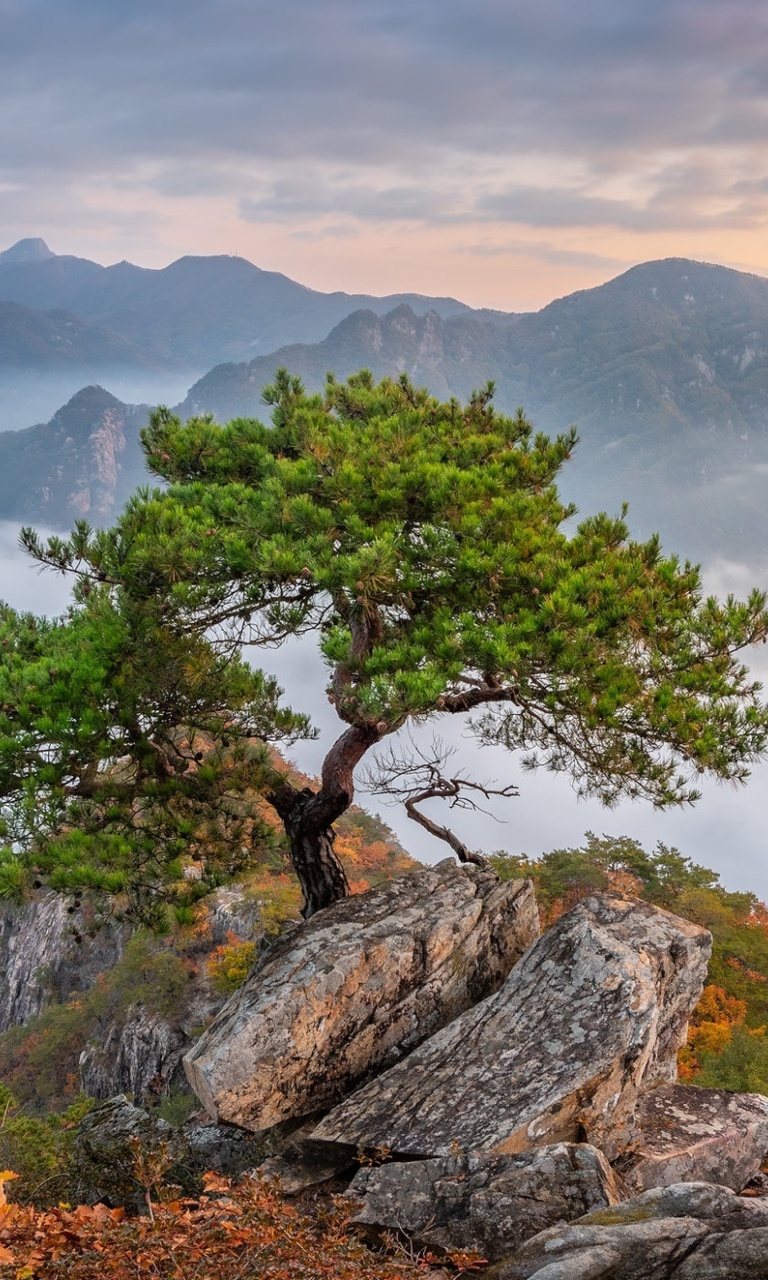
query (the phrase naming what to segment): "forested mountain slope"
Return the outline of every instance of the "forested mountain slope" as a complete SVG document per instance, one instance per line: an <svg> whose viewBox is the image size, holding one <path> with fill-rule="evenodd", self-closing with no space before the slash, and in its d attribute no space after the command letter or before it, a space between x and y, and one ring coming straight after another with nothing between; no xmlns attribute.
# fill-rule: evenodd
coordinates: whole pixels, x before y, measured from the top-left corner
<svg viewBox="0 0 768 1280"><path fill-rule="evenodd" d="M131 278L142 307L164 281L179 284L172 305L156 298L154 322L174 334L179 308L187 317L184 323L233 336L236 324L254 334L254 315L242 301L247 281L256 281L270 318L254 348L274 338L272 353L218 365L195 383L177 409L182 416L209 412L222 422L236 416L264 416L260 391L281 364L303 378L308 387L320 388L329 369L341 378L366 365L377 377L405 373L439 397L464 396L493 379L498 407L509 412L521 404L536 427L555 434L576 423L581 441L563 479L563 491L584 510L615 509L628 500L632 529L644 535L659 528L667 545L697 559L721 554L745 560L768 543L768 506L764 495L768 462L768 280L679 258L641 265L605 285L560 299L533 315L448 314L454 304L420 313L404 302L381 315L383 299L345 316L322 341L302 342L299 311L274 299L304 296L319 328L333 311L356 301L344 295L317 295L235 259L184 260L139 282L136 269L79 267L78 261L52 257L23 264L29 273L49 271L52 280L29 293L47 303L64 294L82 270L81 296L107 308L114 279L121 307L135 294L120 281ZM78 513L101 520L98 504L74 503L62 479L69 465L61 453L68 436L37 428L21 448L9 432L0 437L0 462L14 506L0 494L0 518L12 515L66 526ZM145 412L119 409L129 419L112 506L119 503L144 473L136 437ZM0 255L0 293L13 272ZM101 433L104 419L95 412L91 431ZM213 292L204 288L206 271L218 282ZM279 335L291 331L292 345L279 345ZM195 289L206 305L191 306ZM77 398L56 416L72 414ZM334 299L330 312L317 300ZM215 327L226 312L224 330Z"/></svg>

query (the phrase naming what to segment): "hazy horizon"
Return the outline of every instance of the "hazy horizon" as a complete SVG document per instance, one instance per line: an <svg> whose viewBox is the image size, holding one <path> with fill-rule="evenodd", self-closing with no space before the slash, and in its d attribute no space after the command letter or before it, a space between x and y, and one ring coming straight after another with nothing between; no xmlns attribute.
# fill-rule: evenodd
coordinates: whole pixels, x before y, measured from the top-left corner
<svg viewBox="0 0 768 1280"><path fill-rule="evenodd" d="M58 252L156 267L184 254L236 253L317 289L381 294L411 290L513 311L535 309L557 296L600 283L639 261L681 255L757 272L768 272L765 101L768 13L758 0L651 0L523 3L519 0L293 0L289 16L266 0L205 0L183 11L175 0L135 0L131 6L36 0L4 6L0 121L3 194L0 243L40 235Z"/></svg>

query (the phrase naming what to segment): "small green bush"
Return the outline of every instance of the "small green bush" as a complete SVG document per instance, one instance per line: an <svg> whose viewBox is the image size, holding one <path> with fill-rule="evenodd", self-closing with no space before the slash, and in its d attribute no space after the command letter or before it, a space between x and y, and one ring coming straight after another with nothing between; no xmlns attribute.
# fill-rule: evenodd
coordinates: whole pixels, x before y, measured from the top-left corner
<svg viewBox="0 0 768 1280"><path fill-rule="evenodd" d="M13 1200L25 1204L33 1203L40 1208L76 1197L76 1179L73 1175L72 1148L78 1123L94 1104L92 1100L81 1097L61 1113L52 1113L41 1118L27 1115L7 1088L0 1083L0 1166L14 1171L19 1177L13 1188Z"/></svg>

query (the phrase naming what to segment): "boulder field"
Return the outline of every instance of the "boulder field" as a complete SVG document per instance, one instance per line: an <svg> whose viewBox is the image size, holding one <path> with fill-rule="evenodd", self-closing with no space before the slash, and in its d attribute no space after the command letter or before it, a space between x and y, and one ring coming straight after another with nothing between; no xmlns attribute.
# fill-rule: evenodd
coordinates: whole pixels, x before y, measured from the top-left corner
<svg viewBox="0 0 768 1280"><path fill-rule="evenodd" d="M501 883L489 871L446 862L337 904L289 930L264 957L184 1060L188 1078L212 1119L259 1134L286 1120L299 1127L290 1145L262 1167L290 1192L360 1165L349 1186L359 1231L394 1233L431 1250L471 1249L491 1261L493 1280L706 1280L768 1277L768 1197L742 1195L768 1154L768 1098L678 1085L676 1058L706 978L711 940L706 930L637 899L617 894L588 896L540 937L533 888L523 880Z"/></svg>

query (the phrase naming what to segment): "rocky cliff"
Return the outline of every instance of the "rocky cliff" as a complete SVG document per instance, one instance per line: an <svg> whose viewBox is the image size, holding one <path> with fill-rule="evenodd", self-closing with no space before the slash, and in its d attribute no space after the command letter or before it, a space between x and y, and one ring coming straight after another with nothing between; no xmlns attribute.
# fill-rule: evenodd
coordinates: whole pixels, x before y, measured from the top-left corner
<svg viewBox="0 0 768 1280"><path fill-rule="evenodd" d="M125 928L113 923L96 929L92 913L86 904L42 889L23 905L15 906L5 903L0 906L0 971L4 976L0 989L0 1032L27 1022L52 1001L65 1001L77 993L88 990L102 972L115 964L123 951L129 933Z"/></svg>
<svg viewBox="0 0 768 1280"><path fill-rule="evenodd" d="M88 899L73 899L42 890L21 907L4 904L0 910L0 965L5 976L0 986L0 1032L29 1026L35 1071L34 1043L62 1034L57 1022L39 1017L47 1010L70 1010L67 1038L59 1051L58 1074L77 1077L77 1087L98 1100L124 1092L138 1100L154 1100L188 1088L179 1062L201 1027L211 1020L225 999L212 985L205 959L217 947L241 939L260 945L264 941L258 900L232 885L211 896L199 935L180 947L177 939L152 939L114 921L99 921ZM0 1060L12 1085L24 1067L26 1045L0 1047ZM33 1108L51 1094L52 1082L42 1080L42 1093L28 1093ZM44 1069L38 1062L37 1070L50 1076L57 1064Z"/></svg>
<svg viewBox="0 0 768 1280"><path fill-rule="evenodd" d="M45 424L0 434L0 508L5 518L38 521L57 528L67 528L75 518L84 517L95 524L107 524L138 485L149 480L139 445L139 433L147 418L147 406L125 405L100 387L92 386L82 389Z"/></svg>

